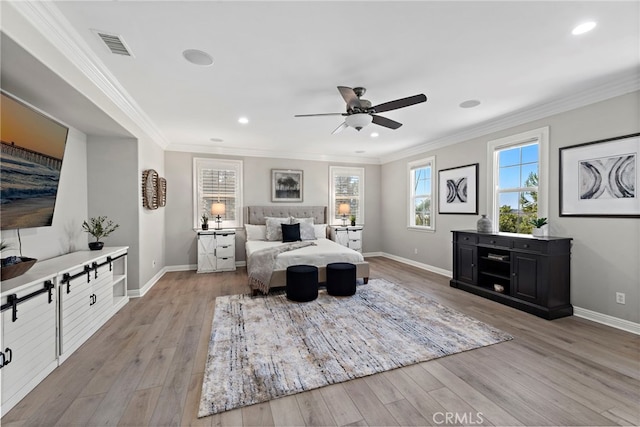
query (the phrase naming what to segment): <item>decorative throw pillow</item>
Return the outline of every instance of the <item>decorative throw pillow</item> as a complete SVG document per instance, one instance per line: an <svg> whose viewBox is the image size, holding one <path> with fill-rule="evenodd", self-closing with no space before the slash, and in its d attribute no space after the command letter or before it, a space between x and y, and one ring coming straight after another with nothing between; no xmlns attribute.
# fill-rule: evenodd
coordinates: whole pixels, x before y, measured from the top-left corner
<svg viewBox="0 0 640 427"><path fill-rule="evenodd" d="M266 221L266 239L269 241L282 241L282 231L281 224L289 224L289 217L284 218L270 217L265 217Z"/></svg>
<svg viewBox="0 0 640 427"><path fill-rule="evenodd" d="M315 230L313 225L314 219L312 218L297 218L291 217L291 224L300 224L300 232L301 240L316 240Z"/></svg>
<svg viewBox="0 0 640 427"><path fill-rule="evenodd" d="M266 240L266 225L255 225L245 224L246 236L246 241L262 240L262 241Z"/></svg>
<svg viewBox="0 0 640 427"><path fill-rule="evenodd" d="M281 224L282 232L282 242L293 242L301 240L300 231L300 223L296 224Z"/></svg>
<svg viewBox="0 0 640 427"><path fill-rule="evenodd" d="M316 239L327 238L327 224L315 224L314 227L315 235Z"/></svg>

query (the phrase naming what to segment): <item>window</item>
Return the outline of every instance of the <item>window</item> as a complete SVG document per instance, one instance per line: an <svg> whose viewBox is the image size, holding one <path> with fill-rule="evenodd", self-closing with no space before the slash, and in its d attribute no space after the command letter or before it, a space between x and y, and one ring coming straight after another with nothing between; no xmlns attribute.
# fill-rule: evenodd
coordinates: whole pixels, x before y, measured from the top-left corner
<svg viewBox="0 0 640 427"><path fill-rule="evenodd" d="M194 205L193 220L194 228L200 228L202 215L206 214L212 222L216 219L210 212L212 203L222 203L225 207L225 212L221 217L221 227L239 227L243 226L242 215L242 161L201 158L194 158Z"/></svg>
<svg viewBox="0 0 640 427"><path fill-rule="evenodd" d="M409 181L410 194L408 212L409 212L408 225L410 227L427 230L435 230L435 222L433 205L435 157L430 157L423 159L408 163Z"/></svg>
<svg viewBox="0 0 640 427"><path fill-rule="evenodd" d="M342 215L337 212L341 204L348 204L350 207L350 212L346 217L355 216L357 224L364 224L364 168L330 166L330 185L329 218L330 224L342 224Z"/></svg>
<svg viewBox="0 0 640 427"><path fill-rule="evenodd" d="M489 170L493 172L489 174L488 193L489 216L492 220L495 231L530 234L533 227L529 220L538 217L547 217L548 179L548 127L489 142L488 157Z"/></svg>

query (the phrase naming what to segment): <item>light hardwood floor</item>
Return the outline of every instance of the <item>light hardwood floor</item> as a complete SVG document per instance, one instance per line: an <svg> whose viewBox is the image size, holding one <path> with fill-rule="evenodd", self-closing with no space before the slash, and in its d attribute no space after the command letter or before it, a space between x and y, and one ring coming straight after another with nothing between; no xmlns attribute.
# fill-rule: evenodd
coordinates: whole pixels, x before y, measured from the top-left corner
<svg viewBox="0 0 640 427"><path fill-rule="evenodd" d="M384 258L369 258L372 278L383 278L429 295L440 302L512 334L515 340L499 344L199 419L197 411L216 296L248 292L246 271L204 274L189 272L168 273L142 298L133 300L1 420L3 427L26 425L153 426L176 425L296 425L539 425L640 425L640 337L575 317L547 321L450 287L447 278Z"/></svg>

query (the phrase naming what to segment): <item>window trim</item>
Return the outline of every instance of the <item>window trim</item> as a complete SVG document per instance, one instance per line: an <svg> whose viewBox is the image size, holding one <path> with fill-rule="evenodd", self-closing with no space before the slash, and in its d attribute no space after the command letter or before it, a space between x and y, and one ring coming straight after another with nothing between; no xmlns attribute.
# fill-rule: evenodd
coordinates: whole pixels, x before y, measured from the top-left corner
<svg viewBox="0 0 640 427"><path fill-rule="evenodd" d="M498 230L499 224L499 212L497 192L498 180L498 151L504 149L537 142L538 146L538 217L548 217L549 189L549 127L547 126L493 140L488 141L487 148L487 217L491 219L494 232Z"/></svg>
<svg viewBox="0 0 640 427"><path fill-rule="evenodd" d="M435 184L436 156L430 156L417 160L411 161L407 163L407 182L408 188L407 211L407 228L412 230L421 231L436 231L436 212L435 205L437 202L437 187ZM413 179L414 179L413 170L426 165L431 166L431 174L430 178L431 184L431 203L430 207L431 211L431 221L429 226L422 226L416 225L412 222L416 219L413 216L414 192Z"/></svg>
<svg viewBox="0 0 640 427"><path fill-rule="evenodd" d="M358 198L359 202L359 211L356 220L356 224L363 225L365 222L365 167L347 166L329 166L329 190L328 217L327 219L328 225L342 225L342 220L334 218L334 212L336 212L335 199L335 181L334 177L337 175L344 176L348 175L351 176L359 175L359 194Z"/></svg>
<svg viewBox="0 0 640 427"><path fill-rule="evenodd" d="M237 183L235 193L236 204L235 221L221 221L221 228L239 228L243 227L243 215L244 211L243 196L243 161L227 159L194 157L193 160L193 220L192 224L195 230L200 229L200 220L201 214L199 204L200 198L198 192L198 176L200 168L207 167L217 169L226 168L235 169L237 176Z"/></svg>

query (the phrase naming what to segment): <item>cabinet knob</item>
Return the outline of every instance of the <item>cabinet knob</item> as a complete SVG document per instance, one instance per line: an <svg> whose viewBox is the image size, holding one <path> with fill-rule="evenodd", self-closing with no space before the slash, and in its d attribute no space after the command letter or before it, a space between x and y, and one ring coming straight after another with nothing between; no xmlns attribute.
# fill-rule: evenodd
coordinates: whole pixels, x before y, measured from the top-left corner
<svg viewBox="0 0 640 427"><path fill-rule="evenodd" d="M517 276L515 272L511 274L513 275L511 276L516 277Z"/></svg>
<svg viewBox="0 0 640 427"><path fill-rule="evenodd" d="M495 240L491 240L490 242L491 244L495 244L497 242Z"/></svg>
<svg viewBox="0 0 640 427"><path fill-rule="evenodd" d="M464 240L469 240L469 237L464 237Z"/></svg>

